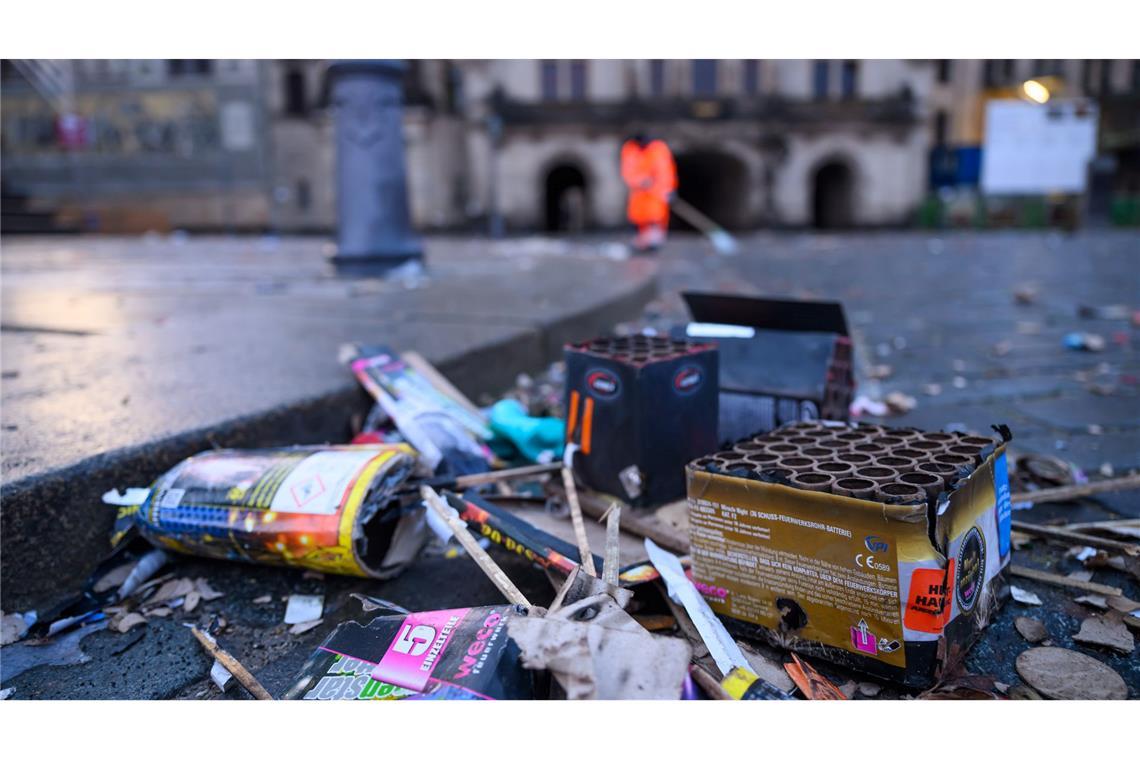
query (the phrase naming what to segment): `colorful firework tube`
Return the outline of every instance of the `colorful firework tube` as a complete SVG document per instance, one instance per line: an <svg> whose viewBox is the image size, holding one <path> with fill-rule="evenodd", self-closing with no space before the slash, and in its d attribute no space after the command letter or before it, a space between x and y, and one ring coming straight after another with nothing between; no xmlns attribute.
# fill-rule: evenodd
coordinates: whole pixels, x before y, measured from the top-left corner
<svg viewBox="0 0 1140 760"><path fill-rule="evenodd" d="M393 491L410 475L416 458L412 449L404 444L304 447L252 450L215 450L191 456L157 479L145 504L121 510L116 535L122 536L131 523L154 545L193 555L312 569L317 571L365 577L387 577L395 571L384 562L398 523L405 519L422 519L392 501Z"/></svg>

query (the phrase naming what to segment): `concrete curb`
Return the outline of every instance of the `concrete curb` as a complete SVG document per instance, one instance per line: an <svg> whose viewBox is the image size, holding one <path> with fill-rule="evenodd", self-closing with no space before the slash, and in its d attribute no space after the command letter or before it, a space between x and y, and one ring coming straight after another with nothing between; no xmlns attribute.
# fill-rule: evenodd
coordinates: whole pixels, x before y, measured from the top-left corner
<svg viewBox="0 0 1140 760"><path fill-rule="evenodd" d="M252 447L344 441L352 415L367 412L371 399L345 375L347 381L341 389L139 445L102 452L73 465L6 483L0 489L0 533L3 537L3 551L0 555L0 583L5 611L40 608L78 589L106 554L115 509L101 503L101 495L109 489L144 485L182 459L210 447ZM535 328L505 339L469 346L464 351L435 362L440 371L472 399L508 388L518 373L538 371L560 357L563 343L588 338L610 329L614 323L634 318L658 292L655 275L601 304L551 319Z"/></svg>

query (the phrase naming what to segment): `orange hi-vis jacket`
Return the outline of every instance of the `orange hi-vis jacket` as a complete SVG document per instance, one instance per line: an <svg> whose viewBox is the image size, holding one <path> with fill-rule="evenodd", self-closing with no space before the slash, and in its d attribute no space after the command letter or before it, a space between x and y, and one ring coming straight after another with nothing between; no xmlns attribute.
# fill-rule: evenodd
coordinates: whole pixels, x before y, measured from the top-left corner
<svg viewBox="0 0 1140 760"><path fill-rule="evenodd" d="M652 224L665 226L668 222L669 213L668 196L677 188L676 171L672 153L662 140L652 140L642 148L635 140L627 140L621 149L621 175L630 190L627 212L630 221L637 226Z"/></svg>

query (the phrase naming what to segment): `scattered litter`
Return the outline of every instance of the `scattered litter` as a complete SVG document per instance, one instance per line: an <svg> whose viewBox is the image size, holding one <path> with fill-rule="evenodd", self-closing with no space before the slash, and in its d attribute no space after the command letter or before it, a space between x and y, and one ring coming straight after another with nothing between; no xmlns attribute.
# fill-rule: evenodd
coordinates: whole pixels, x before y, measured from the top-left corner
<svg viewBox="0 0 1140 760"><path fill-rule="evenodd" d="M146 623L146 617L140 613L131 612L118 617L112 621L111 628L120 633L125 633L135 626Z"/></svg>
<svg viewBox="0 0 1140 760"><path fill-rule="evenodd" d="M886 405L893 414L905 414L915 409L917 405L917 401L914 397L897 390L888 394L885 399Z"/></svg>
<svg viewBox="0 0 1140 760"><path fill-rule="evenodd" d="M197 578L195 581L195 592L200 596L203 601L212 601L222 597L225 593L214 590L204 578Z"/></svg>
<svg viewBox="0 0 1140 760"><path fill-rule="evenodd" d="M937 383L927 383L929 384L924 384L922 388L925 395L933 397L939 396L942 392L942 386Z"/></svg>
<svg viewBox="0 0 1140 760"><path fill-rule="evenodd" d="M154 549L146 554L136 563L127 577L119 588L118 597L124 599L130 596L157 573L169 560L168 554L160 549Z"/></svg>
<svg viewBox="0 0 1140 760"><path fill-rule="evenodd" d="M525 607L497 606L416 612L406 615L381 615L364 624L351 620L340 624L311 656L282 698L310 700L429 699L529 699L535 696L531 674L519 664L520 651L505 629L512 618L528 615Z"/></svg>
<svg viewBox="0 0 1140 760"><path fill-rule="evenodd" d="M1073 600L1079 603L1084 604L1101 610L1105 610L1109 609L1106 598L1102 596L1089 594L1077 597Z"/></svg>
<svg viewBox="0 0 1140 760"><path fill-rule="evenodd" d="M660 548L651 539L645 538L645 547L651 561L665 582L669 596L674 602L682 606L691 618L711 656L722 674L728 674L735 666L750 670L750 664L703 597L686 575L678 558Z"/></svg>
<svg viewBox="0 0 1140 760"><path fill-rule="evenodd" d="M870 682L859 682L858 687L859 693L869 698L873 698L879 695L882 687L877 684Z"/></svg>
<svg viewBox="0 0 1140 760"><path fill-rule="evenodd" d="M396 498L397 490L412 472L415 454L405 444L364 446L307 446L254 450L210 450L191 457L158 478L148 503L142 508L120 508L115 535L120 543L136 529L152 543L205 557L248 561L373 578L390 578L411 562L427 537L421 510ZM170 597L185 596L188 588Z"/></svg>
<svg viewBox="0 0 1140 760"><path fill-rule="evenodd" d="M1063 346L1071 350L1079 350L1091 352L1100 352L1104 350L1107 344L1106 340L1103 336L1093 333L1074 332L1066 335L1063 340Z"/></svg>
<svg viewBox="0 0 1140 760"><path fill-rule="evenodd" d="M311 621L298 623L290 627L289 632L293 635L300 635L319 626L323 623L323 618Z"/></svg>
<svg viewBox="0 0 1140 760"><path fill-rule="evenodd" d="M289 596L285 612L284 623L290 625L319 621L323 615L324 599L323 595L303 595L295 594Z"/></svg>
<svg viewBox="0 0 1140 760"><path fill-rule="evenodd" d="M879 417L887 415L889 408L886 403L872 399L864 395L859 395L851 403L849 409L850 416L856 418L865 414Z"/></svg>
<svg viewBox="0 0 1140 760"><path fill-rule="evenodd" d="M1011 593L1014 600L1020 603L1030 605L1039 606L1043 604L1042 600L1035 593L1027 591L1019 587L1011 585Z"/></svg>
<svg viewBox="0 0 1140 760"><path fill-rule="evenodd" d="M1021 306L1033 305L1036 301L1038 296L1038 290L1036 286L1024 285L1026 286L1020 286L1013 291L1014 303Z"/></svg>
<svg viewBox="0 0 1140 760"><path fill-rule="evenodd" d="M210 678L218 687L223 693L227 692L236 682L231 673L224 667L220 661L215 660L210 670Z"/></svg>
<svg viewBox="0 0 1140 760"><path fill-rule="evenodd" d="M15 689L10 687L0 690L0 701L6 700L14 693Z"/></svg>
<svg viewBox="0 0 1140 760"><path fill-rule="evenodd" d="M272 602L272 595L266 594L253 599L252 602L253 604L260 605L268 604Z"/></svg>
<svg viewBox="0 0 1140 760"><path fill-rule="evenodd" d="M1112 613L1116 616L1102 615L1093 615L1085 619L1082 623L1080 629L1072 638L1081 643L1107 647L1126 655L1131 654L1136 646L1133 637L1119 616Z"/></svg>
<svg viewBox="0 0 1140 760"><path fill-rule="evenodd" d="M793 681L807 699L816 700L844 700L849 698L830 681L794 653L790 654L794 662L785 664L785 668Z"/></svg>
<svg viewBox="0 0 1140 760"><path fill-rule="evenodd" d="M3 615L0 621L0 646L6 646L23 638L29 627L23 614L19 613L11 613Z"/></svg>
<svg viewBox="0 0 1140 760"><path fill-rule="evenodd" d="M1126 684L1116 671L1095 659L1086 655L1059 647L1040 647L1027 650L1019 655L1016 661L1016 670L1029 686L1044 696L1056 699L1126 699L1128 692Z"/></svg>
<svg viewBox="0 0 1140 760"><path fill-rule="evenodd" d="M202 598L201 594L198 591L194 590L186 594L182 608L184 612L189 613L195 609Z"/></svg>
<svg viewBox="0 0 1140 760"><path fill-rule="evenodd" d="M182 578L174 580L168 581L161 586L156 593L147 599L145 603L151 605L167 602L184 597L194 590L194 582L186 578Z"/></svg>
<svg viewBox="0 0 1140 760"><path fill-rule="evenodd" d="M534 462L553 461L561 458L565 439L565 421L552 417L531 417L521 403L514 399L504 399L493 405L490 410L489 421L491 430L511 443L526 460Z"/></svg>
<svg viewBox="0 0 1140 760"><path fill-rule="evenodd" d="M1039 643L1048 638L1048 633L1044 625L1039 620L1023 616L1018 616L1014 621L1014 625L1019 634L1031 644Z"/></svg>
<svg viewBox="0 0 1140 760"><path fill-rule="evenodd" d="M193 626L189 626L191 632L203 647L209 653L251 693L258 700L273 700L273 698L247 669L235 658L220 647L212 636Z"/></svg>

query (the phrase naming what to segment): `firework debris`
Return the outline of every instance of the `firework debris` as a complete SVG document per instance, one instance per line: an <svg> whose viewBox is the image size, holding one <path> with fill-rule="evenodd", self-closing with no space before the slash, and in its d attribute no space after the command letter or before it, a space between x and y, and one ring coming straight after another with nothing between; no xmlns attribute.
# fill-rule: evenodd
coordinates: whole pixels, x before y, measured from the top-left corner
<svg viewBox="0 0 1140 760"><path fill-rule="evenodd" d="M519 376L505 422L474 405L420 357L377 349L353 353L352 370L379 403L355 431L359 443L252 450L216 449L186 459L147 487L108 492L104 500L118 510L112 553L81 594L51 610L3 615L4 681L39 664L81 664L88 658L77 642L97 631L123 649L172 626L192 637L214 658L200 694L235 699L235 682L258 699L274 698L252 673L279 684L281 656L294 646L313 647L310 658L279 696L290 699L667 699L774 700L1126 698L1139 617L1140 529L1136 521L1065 517L1066 505L1094 503L1108 494L1140 488L1140 474L1090 479L1060 457L1015 453L1005 427L998 436L829 421L792 421L739 438L700 444L700 453L626 452L606 435L599 406L612 388L585 367L557 365L537 378ZM721 402L755 403L756 387L729 388L704 361L733 346L734 337L682 336L579 344L576 353L612 355L641 369L617 378L621 387L637 385L657 354L682 395L707 378ZM440 566L450 573L437 602L430 587L408 596L395 577ZM267 565L237 585L202 576L211 559ZM900 415L915 409L915 399L896 392L862 411ZM726 422L714 414L683 429L701 442ZM794 555L765 552L792 532L804 532ZM629 415L659 414L682 404L626 408ZM849 401L846 384L830 403L845 418ZM690 352L690 337L718 342L719 349ZM1012 654L1004 665L975 653L997 648ZM476 566L503 598L491 605ZM892 368L880 363L868 375L873 381L889 379ZM674 453L688 465L663 481ZM916 676L911 660L932 668ZM908 558L898 553L906 530ZM236 627L231 607L247 618ZM970 648L991 635L993 646Z"/></svg>

